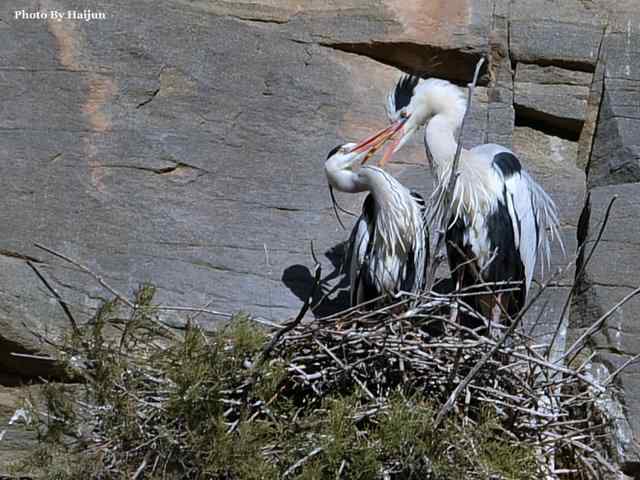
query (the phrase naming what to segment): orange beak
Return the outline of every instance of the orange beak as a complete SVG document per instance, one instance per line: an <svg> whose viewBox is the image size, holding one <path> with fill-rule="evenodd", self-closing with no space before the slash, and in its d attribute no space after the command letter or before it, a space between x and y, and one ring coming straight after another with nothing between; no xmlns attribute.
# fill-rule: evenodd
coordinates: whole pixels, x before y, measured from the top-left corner
<svg viewBox="0 0 640 480"><path fill-rule="evenodd" d="M380 148L388 141L393 139L391 144L386 148L382 159L379 165L382 166L391 158L394 150L400 141L402 136L394 138L401 129L408 118L409 117L403 117L385 128L379 131L357 144L352 151L357 152L368 152L361 164L365 164L375 153Z"/></svg>

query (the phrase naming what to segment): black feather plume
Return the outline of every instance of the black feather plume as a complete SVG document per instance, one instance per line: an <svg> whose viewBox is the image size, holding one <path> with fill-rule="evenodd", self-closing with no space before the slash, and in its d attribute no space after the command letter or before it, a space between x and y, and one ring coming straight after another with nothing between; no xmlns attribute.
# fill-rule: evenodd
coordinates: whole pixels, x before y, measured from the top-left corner
<svg viewBox="0 0 640 480"><path fill-rule="evenodd" d="M420 79L420 77L412 75L405 75L397 82L394 93L394 101L395 111L398 112L409 104L414 93L414 90Z"/></svg>
<svg viewBox="0 0 640 480"><path fill-rule="evenodd" d="M327 159L331 158L334 154L338 152L339 149L343 147L343 144L339 144L341 145L338 145L331 150L327 156Z"/></svg>

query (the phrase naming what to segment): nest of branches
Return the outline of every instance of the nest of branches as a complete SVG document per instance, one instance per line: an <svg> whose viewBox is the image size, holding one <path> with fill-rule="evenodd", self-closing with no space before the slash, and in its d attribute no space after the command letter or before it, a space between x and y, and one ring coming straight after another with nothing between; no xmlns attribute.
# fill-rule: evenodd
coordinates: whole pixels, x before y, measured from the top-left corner
<svg viewBox="0 0 640 480"><path fill-rule="evenodd" d="M306 398L320 399L335 392L358 391L363 405L353 418L371 421L386 414L390 395L401 390L403 398L424 398L434 411L431 426L435 433L447 422L468 428L482 425L488 413L494 420L493 433L513 447L534 453L528 471L510 472L516 478L593 478L602 478L616 470L600 452L607 434L607 422L595 401L604 390L584 372L585 364L572 369L551 358L552 350L548 344L537 344L518 328L497 329L494 336L485 336L452 320L449 312L464 310L464 306L451 296L423 296L408 301L414 306L400 315L390 314L397 306L379 310L363 316L358 312L297 326L279 338L275 350L277 358L284 359L293 389ZM491 471L480 464L464 472L464 478L512 478L505 472ZM472 443L464 442L464 447L478 455Z"/></svg>
<svg viewBox="0 0 640 480"><path fill-rule="evenodd" d="M601 479L617 471L606 458L608 422L597 406L604 387L593 382L582 366L550 359L550 346L537 344L517 327L498 328L485 337L455 321L455 313L465 309L460 296L428 295L401 299L397 304L366 313L354 309L338 316L309 321L300 316L288 324L265 326L262 320L238 315L217 332L206 332L191 324L182 332L171 331L158 322L152 287L144 286L130 302L117 298L104 304L90 323L78 327L58 346L58 360L65 362L77 385L45 385L42 398L29 401L30 424L41 436L41 449L22 470L46 472L47 478L74 479L164 478L229 479L287 478L440 479ZM589 337L589 331L569 351L577 354Z"/></svg>

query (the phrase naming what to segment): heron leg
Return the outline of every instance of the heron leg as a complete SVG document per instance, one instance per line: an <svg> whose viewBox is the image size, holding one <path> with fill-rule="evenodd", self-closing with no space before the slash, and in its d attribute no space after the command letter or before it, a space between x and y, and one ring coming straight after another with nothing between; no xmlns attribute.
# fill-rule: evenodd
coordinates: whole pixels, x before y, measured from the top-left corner
<svg viewBox="0 0 640 480"><path fill-rule="evenodd" d="M492 308L491 313L491 318L492 324L497 324L500 322L501 314L501 299L502 293L498 293L495 298L495 302Z"/></svg>
<svg viewBox="0 0 640 480"><path fill-rule="evenodd" d="M458 322L458 315L459 311L458 307L457 302L453 302L450 313L450 317L449 319L452 324L454 324Z"/></svg>
<svg viewBox="0 0 640 480"><path fill-rule="evenodd" d="M453 304L450 315L450 321L454 324L459 323L458 321L460 317L459 312L458 303L456 300ZM456 281L455 292L459 292L462 288L463 284L464 272L464 268L460 272Z"/></svg>

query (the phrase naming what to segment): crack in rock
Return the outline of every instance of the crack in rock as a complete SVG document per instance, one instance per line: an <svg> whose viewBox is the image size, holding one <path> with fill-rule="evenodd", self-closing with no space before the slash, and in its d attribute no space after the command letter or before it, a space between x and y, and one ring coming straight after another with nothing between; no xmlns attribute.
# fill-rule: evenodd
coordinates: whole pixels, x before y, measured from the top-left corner
<svg viewBox="0 0 640 480"><path fill-rule="evenodd" d="M584 121L565 117L558 116L519 104L514 99L515 119L515 127L528 127L546 134L575 142L579 140Z"/></svg>
<svg viewBox="0 0 640 480"><path fill-rule="evenodd" d="M156 98L160 91L160 88L158 88L152 92L149 98L140 103L136 106L136 109L139 109L144 106L148 104Z"/></svg>
<svg viewBox="0 0 640 480"><path fill-rule="evenodd" d="M281 25L289 23L289 19L262 18L237 15L227 15L227 17L236 20L243 22L251 23L270 24L277 25Z"/></svg>
<svg viewBox="0 0 640 480"><path fill-rule="evenodd" d="M35 263L43 263L43 261L34 257L17 252L5 249L0 249L0 255L5 257L14 258Z"/></svg>
<svg viewBox="0 0 640 480"><path fill-rule="evenodd" d="M593 63L576 60L569 60L558 58L549 58L532 58L520 59L514 58L514 61L544 67L556 67L568 70L589 73L595 73L595 62Z"/></svg>
<svg viewBox="0 0 640 480"><path fill-rule="evenodd" d="M193 170L208 173L210 173L201 168L181 162L177 162L176 164L171 166L158 168L138 166L134 165L110 164L112 165L102 165L102 168L107 169L129 169L149 172L160 175L168 175L177 173L186 170Z"/></svg>
<svg viewBox="0 0 640 480"><path fill-rule="evenodd" d="M317 45L344 52L360 55L407 72L426 77L437 77L466 85L469 79L469 65L477 64L483 52L467 51L460 49L449 49L429 45L410 42L391 42L381 41L359 42L334 42L320 41ZM478 85L488 85L488 76L484 74L487 68L485 64Z"/></svg>

